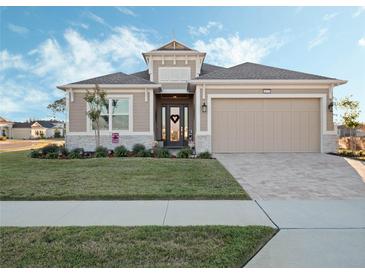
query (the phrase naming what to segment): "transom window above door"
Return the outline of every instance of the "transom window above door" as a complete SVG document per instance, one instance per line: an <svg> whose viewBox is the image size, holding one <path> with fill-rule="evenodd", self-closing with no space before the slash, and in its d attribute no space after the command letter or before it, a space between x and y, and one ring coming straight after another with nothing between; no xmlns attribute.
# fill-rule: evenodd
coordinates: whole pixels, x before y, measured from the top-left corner
<svg viewBox="0 0 365 274"><path fill-rule="evenodd" d="M190 67L159 67L159 82L186 82L191 79L191 72Z"/></svg>
<svg viewBox="0 0 365 274"><path fill-rule="evenodd" d="M100 130L107 131L131 131L132 117L131 113L132 107L132 96L126 95L122 97L112 97L108 98L107 103L101 110L101 116L100 114L99 124ZM89 130L93 130L96 128L96 124L94 121L92 124L89 118L88 119Z"/></svg>

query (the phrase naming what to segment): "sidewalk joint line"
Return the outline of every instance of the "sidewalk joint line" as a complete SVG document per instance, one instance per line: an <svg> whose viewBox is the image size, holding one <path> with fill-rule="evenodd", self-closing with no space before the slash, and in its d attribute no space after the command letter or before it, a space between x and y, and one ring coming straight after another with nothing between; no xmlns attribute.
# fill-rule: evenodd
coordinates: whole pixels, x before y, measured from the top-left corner
<svg viewBox="0 0 365 274"><path fill-rule="evenodd" d="M167 214L170 201L171 200L167 200L167 203L164 216L162 225L165 225L165 222Z"/></svg>
<svg viewBox="0 0 365 274"><path fill-rule="evenodd" d="M264 213L270 221L274 224L277 229L281 229L279 227L272 219L268 214L263 208L257 201L258 200L254 200L255 202Z"/></svg>

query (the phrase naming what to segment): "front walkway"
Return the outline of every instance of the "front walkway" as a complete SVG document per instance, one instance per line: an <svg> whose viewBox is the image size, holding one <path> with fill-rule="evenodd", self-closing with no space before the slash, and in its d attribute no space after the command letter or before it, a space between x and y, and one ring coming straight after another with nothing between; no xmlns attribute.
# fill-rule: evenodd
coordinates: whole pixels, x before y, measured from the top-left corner
<svg viewBox="0 0 365 274"><path fill-rule="evenodd" d="M237 225L241 226L252 225L262 225L274 227L272 222L267 217L257 204L253 201L224 200L220 201L0 201L0 226L76 226L107 225L132 226L145 225L167 225L171 226L200 225Z"/></svg>
<svg viewBox="0 0 365 274"><path fill-rule="evenodd" d="M252 199L260 200L287 199L300 199L304 200L319 199L336 200L340 199L361 198L365 198L365 183L360 176L350 164L342 157L318 153L247 153L243 154L219 154L215 155L217 158L242 186Z"/></svg>

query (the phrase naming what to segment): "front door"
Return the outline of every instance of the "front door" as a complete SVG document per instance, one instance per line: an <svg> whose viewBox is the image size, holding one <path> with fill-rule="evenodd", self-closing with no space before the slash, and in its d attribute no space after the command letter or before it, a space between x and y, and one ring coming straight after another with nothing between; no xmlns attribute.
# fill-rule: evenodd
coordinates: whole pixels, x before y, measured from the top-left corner
<svg viewBox="0 0 365 274"><path fill-rule="evenodd" d="M166 146L175 147L180 147L188 145L189 133L189 107L186 105L163 105L161 108L162 114L161 112L162 124L162 139Z"/></svg>

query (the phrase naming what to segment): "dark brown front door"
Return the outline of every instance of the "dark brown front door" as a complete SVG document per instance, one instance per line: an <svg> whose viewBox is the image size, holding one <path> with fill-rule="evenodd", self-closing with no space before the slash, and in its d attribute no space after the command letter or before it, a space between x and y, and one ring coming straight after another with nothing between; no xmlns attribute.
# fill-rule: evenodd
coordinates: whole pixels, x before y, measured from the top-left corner
<svg viewBox="0 0 365 274"><path fill-rule="evenodd" d="M175 147L180 147L184 146L188 144L189 134L189 107L186 105L163 105L161 108L162 127L161 128L162 132L161 133L163 142L166 146Z"/></svg>

